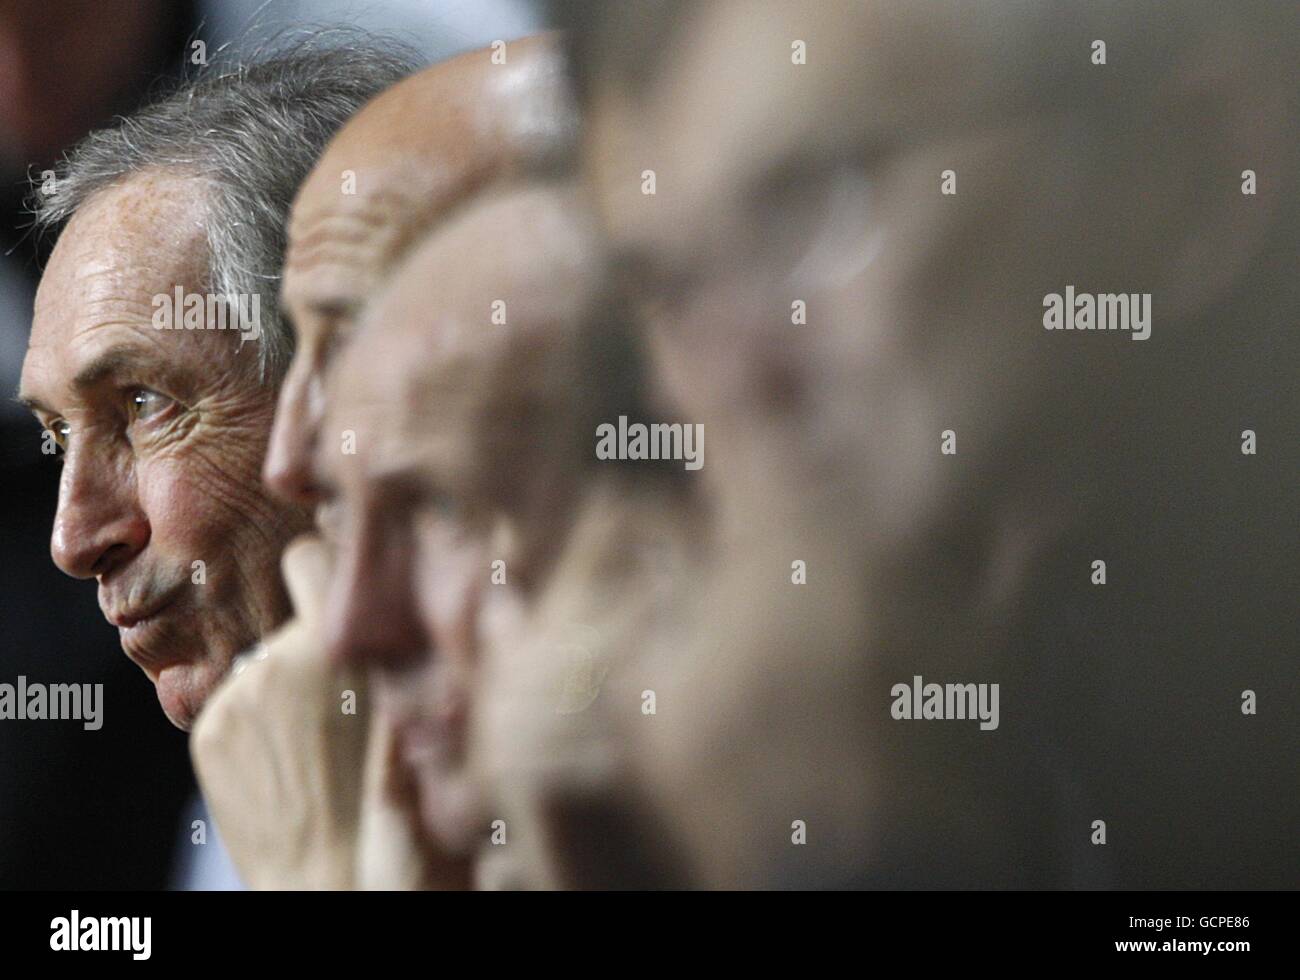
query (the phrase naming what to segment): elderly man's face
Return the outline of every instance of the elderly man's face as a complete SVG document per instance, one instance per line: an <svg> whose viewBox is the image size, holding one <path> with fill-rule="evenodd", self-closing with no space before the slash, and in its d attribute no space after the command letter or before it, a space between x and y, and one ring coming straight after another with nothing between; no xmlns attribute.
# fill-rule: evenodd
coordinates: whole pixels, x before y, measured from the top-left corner
<svg viewBox="0 0 1300 980"><path fill-rule="evenodd" d="M322 485L341 503L339 555L327 613L325 644L336 659L366 665L374 671L381 701L399 730L403 756L417 779L424 825L445 847L466 853L481 832L474 787L465 768L465 742L475 668L484 640L483 610L513 606L544 575L581 466L576 454L592 454L593 435L575 432L568 414L574 370L565 327L574 323L587 293L593 255L571 194L545 189L522 191L478 204L417 249L378 298L332 375L330 405L317 458ZM505 322L493 322L493 303L504 302Z"/></svg>
<svg viewBox="0 0 1300 980"><path fill-rule="evenodd" d="M240 343L233 331L155 329L153 296L201 292L205 274L204 207L191 179L155 173L136 176L91 198L62 233L40 285L29 349L23 370L21 396L64 448L59 500L52 538L53 560L70 576L97 579L103 614L119 629L123 649L156 685L162 708L176 726L187 728L234 658L285 617L288 605L279 574L279 556L286 542L304 527L304 514L271 500L260 486L259 471L274 408L274 392L258 382L256 347Z"/></svg>
<svg viewBox="0 0 1300 980"><path fill-rule="evenodd" d="M319 502L311 456L325 411L324 382L331 360L352 334L366 303L381 286L412 242L488 182L546 149L567 131L567 108L560 104L560 67L553 38L543 36L511 42L506 64L494 63L488 51L474 51L428 68L388 90L363 109L340 131L298 193L291 213L282 298L297 332L297 350L282 392L265 469L266 480L281 496L311 505Z"/></svg>

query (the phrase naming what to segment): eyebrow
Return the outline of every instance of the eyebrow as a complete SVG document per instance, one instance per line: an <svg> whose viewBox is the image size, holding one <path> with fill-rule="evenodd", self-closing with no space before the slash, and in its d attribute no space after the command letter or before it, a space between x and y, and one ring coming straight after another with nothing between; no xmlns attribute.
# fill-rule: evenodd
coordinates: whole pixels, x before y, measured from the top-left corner
<svg viewBox="0 0 1300 980"><path fill-rule="evenodd" d="M93 387L108 377L131 370L154 366L158 363L154 355L127 347L113 347L96 356L76 374L72 381L72 386L78 390ZM30 410L57 414L54 409L49 408L37 398L20 392L15 400Z"/></svg>
<svg viewBox="0 0 1300 980"><path fill-rule="evenodd" d="M317 317L336 327L342 322L356 322L365 306L361 300L354 298L328 297L318 300L310 300L303 304L308 313Z"/></svg>
<svg viewBox="0 0 1300 980"><path fill-rule="evenodd" d="M291 312L295 300L300 307L302 315L315 317L336 323L341 320L353 320L358 317L365 304L362 298L350 295L330 294L322 297L304 296L299 289L296 295L281 288L277 296L277 304L291 322L297 323Z"/></svg>
<svg viewBox="0 0 1300 980"><path fill-rule="evenodd" d="M38 412L52 412L40 400L32 396L26 395L19 392L13 396L13 400L26 408L33 413Z"/></svg>
<svg viewBox="0 0 1300 980"><path fill-rule="evenodd" d="M332 279L322 287L315 285L321 278L320 270L310 265L304 270L298 269L288 274L281 273L276 297L277 305L287 313L295 303L309 313L320 316L336 316L354 312L364 304L364 296L353 289L341 289L338 282Z"/></svg>

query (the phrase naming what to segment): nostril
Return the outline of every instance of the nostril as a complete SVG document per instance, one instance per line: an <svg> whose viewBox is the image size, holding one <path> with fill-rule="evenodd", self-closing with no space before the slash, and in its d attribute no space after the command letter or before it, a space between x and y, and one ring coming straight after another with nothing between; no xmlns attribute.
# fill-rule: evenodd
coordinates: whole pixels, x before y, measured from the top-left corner
<svg viewBox="0 0 1300 980"><path fill-rule="evenodd" d="M129 556L127 546L122 544L112 544L94 560L90 570L91 577L98 578L109 574L122 564Z"/></svg>

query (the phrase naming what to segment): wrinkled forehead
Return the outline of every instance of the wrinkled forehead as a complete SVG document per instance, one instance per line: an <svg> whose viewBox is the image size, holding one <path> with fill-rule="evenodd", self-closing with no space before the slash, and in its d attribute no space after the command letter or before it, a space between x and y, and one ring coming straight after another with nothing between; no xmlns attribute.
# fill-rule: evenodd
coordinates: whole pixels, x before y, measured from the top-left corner
<svg viewBox="0 0 1300 980"><path fill-rule="evenodd" d="M446 187L451 181L436 159L419 160L407 154L381 160L324 158L299 191L289 219L282 294L289 304L308 303L324 305L353 303L373 290L391 260L419 231L430 211L443 204L435 188Z"/></svg>
<svg viewBox="0 0 1300 980"><path fill-rule="evenodd" d="M61 264L76 266L101 265L136 265L142 270L179 262L189 265L206 259L207 223L206 193L210 185L201 177L177 171L150 169L128 176L91 194L72 216L58 238L46 271Z"/></svg>
<svg viewBox="0 0 1300 980"><path fill-rule="evenodd" d="M352 274L344 268L304 281L304 272L336 256L356 264L354 291L373 287L419 236L500 176L546 165L572 137L571 108L565 103L559 57L553 38L543 36L511 42L506 63L494 61L490 50L470 52L426 69L387 90L359 112L334 138L298 193L289 218L286 293L304 290L313 294Z"/></svg>
<svg viewBox="0 0 1300 980"><path fill-rule="evenodd" d="M209 255L203 182L190 176L146 171L95 193L72 217L57 241L37 290L32 338L33 346L46 342L54 332L69 336L127 314L150 316L153 296L181 287L198 291L206 285Z"/></svg>

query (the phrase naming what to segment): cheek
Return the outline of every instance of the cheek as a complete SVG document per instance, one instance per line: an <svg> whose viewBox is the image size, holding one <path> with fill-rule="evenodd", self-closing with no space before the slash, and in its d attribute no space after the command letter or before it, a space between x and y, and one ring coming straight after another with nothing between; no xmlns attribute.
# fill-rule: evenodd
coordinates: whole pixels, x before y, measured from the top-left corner
<svg viewBox="0 0 1300 980"><path fill-rule="evenodd" d="M683 411L686 422L714 421L735 413L749 413L756 393L767 389L764 379L770 364L778 363L763 352L789 354L789 343L774 343L772 337L803 328L789 326L792 297L789 290L774 289L772 280L748 273L719 271L711 276L680 309L650 311L646 316L652 327L651 348L658 370L651 372L667 402Z"/></svg>
<svg viewBox="0 0 1300 980"><path fill-rule="evenodd" d="M202 559L210 571L236 561L246 569L238 578L256 577L263 566L267 575L278 574L278 553L284 542L271 504L258 481L256 470L241 464L237 456L227 464L224 457L198 447L182 447L166 457L139 462L136 470L141 503L148 515L152 531L150 548L161 557L188 565ZM209 576L209 583L216 584L228 576Z"/></svg>
<svg viewBox="0 0 1300 980"><path fill-rule="evenodd" d="M208 545L228 533L228 527L213 527L220 515L213 514L212 492L182 458L143 462L137 466L138 491L142 505L149 518L151 529L150 548L166 556L189 561L196 559L212 559Z"/></svg>

